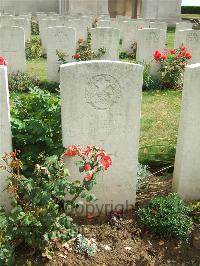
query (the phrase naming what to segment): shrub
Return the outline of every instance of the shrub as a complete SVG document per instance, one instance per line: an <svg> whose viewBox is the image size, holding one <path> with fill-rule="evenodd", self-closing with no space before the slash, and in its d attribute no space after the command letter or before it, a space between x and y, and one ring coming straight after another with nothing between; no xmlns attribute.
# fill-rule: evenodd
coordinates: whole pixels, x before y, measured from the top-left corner
<svg viewBox="0 0 200 266"><path fill-rule="evenodd" d="M36 77L32 76L28 75L30 74L24 73L19 72L15 74L9 74L8 78L9 90L9 91L20 92L25 92L29 91L30 88L34 88L35 86L39 86L40 82Z"/></svg>
<svg viewBox="0 0 200 266"><path fill-rule="evenodd" d="M200 201L193 201L195 202L191 202L189 205L189 206L191 210L191 215L194 221L195 222L199 224L200 224Z"/></svg>
<svg viewBox="0 0 200 266"><path fill-rule="evenodd" d="M12 265L13 261L13 251L12 247L10 243L11 239L10 235L8 231L8 219L6 214L4 210L0 207L0 265Z"/></svg>
<svg viewBox="0 0 200 266"><path fill-rule="evenodd" d="M183 85L183 75L185 68L192 56L191 55L186 49L183 45L178 49L171 49L170 51L166 50L163 55L160 51L156 50L154 54L154 58L157 63L159 64L159 68L158 72L160 75L160 79L161 87L164 89L181 89Z"/></svg>
<svg viewBox="0 0 200 266"><path fill-rule="evenodd" d="M26 42L25 53L26 51L26 59L29 60L37 59L41 57L42 55L42 50L41 41L39 36L35 36L31 38L31 40Z"/></svg>
<svg viewBox="0 0 200 266"><path fill-rule="evenodd" d="M192 221L188 214L189 214L189 208L185 206L184 202L181 199L177 194L170 194L167 196L157 196L152 199L145 207L138 209L137 213L139 217L141 222L152 232L163 236L170 237L175 237L181 240L187 240L191 231L192 227Z"/></svg>
<svg viewBox="0 0 200 266"><path fill-rule="evenodd" d="M33 17L31 20L31 35L39 35L39 24L36 18Z"/></svg>
<svg viewBox="0 0 200 266"><path fill-rule="evenodd" d="M38 161L38 156L40 163L46 157L56 154L60 154L63 150L62 146L61 133L61 115L60 98L57 96L52 96L49 92L40 90L39 88L31 89L29 94L13 95L15 100L14 104L11 109L11 122L13 137L13 144L14 148L22 151L22 156L21 158L24 164L25 170L28 166L32 165Z"/></svg>
<svg viewBox="0 0 200 266"><path fill-rule="evenodd" d="M106 53L106 49L103 47L99 48L97 53L94 53L91 48L91 34L88 30L88 35L87 40L79 39L78 44L78 46L76 52L73 56L73 58L77 61L86 61L100 58ZM68 55L62 50L57 50L56 53L58 57L58 62L61 64L66 64L68 61Z"/></svg>
<svg viewBox="0 0 200 266"><path fill-rule="evenodd" d="M137 44L135 41L131 46L131 52L124 51L120 52L119 57L121 59L122 59L136 60L136 58Z"/></svg>
<svg viewBox="0 0 200 266"><path fill-rule="evenodd" d="M111 166L112 162L110 157L102 148L94 146L88 146L84 149L79 145L72 145L67 147L65 152L60 158L57 156L52 156L46 159L43 165L36 164L33 175L29 176L24 175L22 162L18 159L18 155L16 151L4 155L1 159L4 163L0 165L0 169L8 172L8 177L9 183L6 191L11 194L12 202L12 209L6 220L4 215L2 216L0 211L0 234L2 229L4 230L0 238L1 243L0 258L5 261L8 257L7 253L2 255L1 251L8 250L2 247L6 241L22 242L30 247L40 251L47 257L50 258L52 252L64 242L77 235L78 230L71 217L72 210L79 206L77 200L79 197L89 202L94 200L95 196L91 192L92 188L97 182L97 175L102 171L106 170ZM83 177L82 181L75 180L73 181L68 179L69 173L65 166L64 157L78 157L79 161L75 163ZM87 242L88 245L84 251L91 257L96 249L96 244L91 242ZM4 232L8 228L11 238L5 239Z"/></svg>

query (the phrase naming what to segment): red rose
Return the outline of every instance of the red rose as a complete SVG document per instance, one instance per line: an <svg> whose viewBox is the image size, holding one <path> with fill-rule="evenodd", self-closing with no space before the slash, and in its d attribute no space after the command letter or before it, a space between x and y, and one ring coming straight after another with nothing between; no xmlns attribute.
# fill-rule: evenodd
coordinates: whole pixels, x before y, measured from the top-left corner
<svg viewBox="0 0 200 266"><path fill-rule="evenodd" d="M187 52L186 55L187 58L189 59L193 58L192 57L191 53Z"/></svg>
<svg viewBox="0 0 200 266"><path fill-rule="evenodd" d="M100 161L101 164L104 169L107 170L112 164L112 160L110 156L108 155L106 155L103 157L102 158Z"/></svg>
<svg viewBox="0 0 200 266"><path fill-rule="evenodd" d="M86 219L88 219L89 220L94 218L94 215L90 212L89 211L86 215Z"/></svg>
<svg viewBox="0 0 200 266"><path fill-rule="evenodd" d="M85 164L84 167L84 169L86 172L91 170L91 168L90 164Z"/></svg>
<svg viewBox="0 0 200 266"><path fill-rule="evenodd" d="M67 156L73 157L77 155L80 156L82 155L82 147L79 145L72 144L71 146L67 147L66 151L64 152L64 156L68 157Z"/></svg>
<svg viewBox="0 0 200 266"><path fill-rule="evenodd" d="M84 178L85 181L91 181L91 180L93 176L92 174L87 174Z"/></svg>
<svg viewBox="0 0 200 266"><path fill-rule="evenodd" d="M2 57L0 57L0 65L8 66L7 65L7 64L6 60Z"/></svg>
<svg viewBox="0 0 200 266"><path fill-rule="evenodd" d="M186 57L186 53L187 55L186 51L183 51L181 54L182 57Z"/></svg>
<svg viewBox="0 0 200 266"><path fill-rule="evenodd" d="M76 53L73 57L75 57L73 58L77 60L80 59L81 56L80 53Z"/></svg>
<svg viewBox="0 0 200 266"><path fill-rule="evenodd" d="M184 47L183 45L181 48L182 51L185 51L186 49L185 45Z"/></svg>
<svg viewBox="0 0 200 266"><path fill-rule="evenodd" d="M165 54L164 53L161 57L162 60L166 60L167 59L167 55Z"/></svg>
<svg viewBox="0 0 200 266"><path fill-rule="evenodd" d="M170 52L171 54L175 54L175 50L173 49L171 49Z"/></svg>
<svg viewBox="0 0 200 266"><path fill-rule="evenodd" d="M162 55L160 51L156 50L153 55L156 62L159 61L159 58L160 60Z"/></svg>

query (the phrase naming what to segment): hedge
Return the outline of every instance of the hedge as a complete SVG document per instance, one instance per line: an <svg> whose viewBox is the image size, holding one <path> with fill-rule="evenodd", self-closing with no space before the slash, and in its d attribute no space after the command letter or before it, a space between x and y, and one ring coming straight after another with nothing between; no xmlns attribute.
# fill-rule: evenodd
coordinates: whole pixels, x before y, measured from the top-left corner
<svg viewBox="0 0 200 266"><path fill-rule="evenodd" d="M181 10L182 14L200 14L200 6L182 6Z"/></svg>

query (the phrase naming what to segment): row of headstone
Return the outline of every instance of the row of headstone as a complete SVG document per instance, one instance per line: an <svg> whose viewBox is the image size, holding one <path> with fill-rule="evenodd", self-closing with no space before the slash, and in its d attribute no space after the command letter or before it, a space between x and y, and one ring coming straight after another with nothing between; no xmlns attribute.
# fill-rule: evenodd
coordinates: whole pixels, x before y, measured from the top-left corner
<svg viewBox="0 0 200 266"><path fill-rule="evenodd" d="M60 73L61 77L61 96L62 130L63 146L65 147L74 143L83 145L94 144L103 147L110 153L113 163L112 168L108 171L97 177L97 184L94 191L98 199L90 210L95 213L108 211L117 207L126 209L132 208L136 200L136 189L140 123L141 103L143 76L143 66L130 63L110 61L89 61L87 62L73 63L62 65ZM200 110L200 93L199 89L200 77L200 64L187 66L185 74L181 115L177 148L173 184L174 190L178 192L185 200L200 199L200 166L199 162L200 150L200 137L199 132L200 118L199 114ZM8 93L8 85L6 67L0 65L0 153L10 152L12 147L11 142L11 136ZM79 176L73 160L68 160L67 165L72 175L77 178ZM5 187L6 183L6 173L0 172L0 186L2 191ZM0 192L0 201L1 205L8 206L8 198L5 193ZM80 78L74 79L75 75Z"/></svg>
<svg viewBox="0 0 200 266"><path fill-rule="evenodd" d="M23 28L25 33L25 38L26 40L30 40L31 36L31 20L27 14L27 16L23 15L19 16L13 16L11 15L7 16L3 15L5 16L0 16L0 27L7 26L15 26Z"/></svg>
<svg viewBox="0 0 200 266"><path fill-rule="evenodd" d="M60 51L67 55L66 60L69 63L73 61L72 55L74 55L76 51L76 34L73 28L62 27L49 27L47 31L47 54L48 76L48 81L54 81L59 82L59 62L58 58L57 51L61 50ZM156 65L153 59L153 54L156 49L163 51L165 49L166 35L166 31L152 28L153 29L147 28L149 29L144 29L138 30L137 36L137 48L136 59L141 62L145 62L151 65L153 75L156 71ZM98 60L119 60L120 38L120 32L118 29L106 27L98 27L91 29L91 50L97 55L102 48L106 51ZM129 43L127 43L127 47L131 46L131 38Z"/></svg>

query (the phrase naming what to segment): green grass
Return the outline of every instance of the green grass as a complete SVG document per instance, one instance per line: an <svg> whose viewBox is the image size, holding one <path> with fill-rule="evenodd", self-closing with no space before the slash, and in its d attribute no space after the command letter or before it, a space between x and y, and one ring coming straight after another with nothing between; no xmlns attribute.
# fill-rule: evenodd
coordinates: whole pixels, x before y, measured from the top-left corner
<svg viewBox="0 0 200 266"><path fill-rule="evenodd" d="M165 164L172 163L174 159L178 130L178 124L180 112L181 100L181 91L169 91L155 91L143 92L142 109L141 129L140 138L140 151L139 160L144 163L150 163Z"/></svg>
<svg viewBox="0 0 200 266"><path fill-rule="evenodd" d="M182 14L181 16L182 18L191 19L200 19L200 14Z"/></svg>
<svg viewBox="0 0 200 266"><path fill-rule="evenodd" d="M47 81L47 63L46 59L42 58L40 58L40 59L28 61L28 70L27 72L31 75L36 76L39 80L43 81Z"/></svg>
<svg viewBox="0 0 200 266"><path fill-rule="evenodd" d="M175 31L175 27L170 27L169 29L168 27L167 36L166 45L168 49L174 48Z"/></svg>

